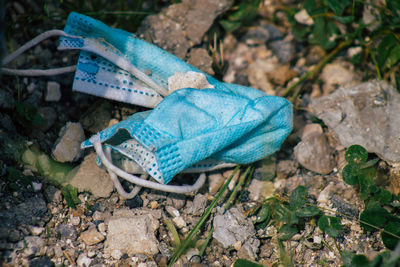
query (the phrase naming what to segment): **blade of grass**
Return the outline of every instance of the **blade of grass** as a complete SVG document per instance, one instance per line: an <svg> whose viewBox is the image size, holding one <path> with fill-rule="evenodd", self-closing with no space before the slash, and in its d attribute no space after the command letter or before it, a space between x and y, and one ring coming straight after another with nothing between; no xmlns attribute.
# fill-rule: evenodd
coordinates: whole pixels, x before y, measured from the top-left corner
<svg viewBox="0 0 400 267"><path fill-rule="evenodd" d="M180 246L181 246L181 241L178 233L176 229L171 220L167 219L165 219L164 222L168 229L172 234L174 241L174 247L176 248Z"/></svg>
<svg viewBox="0 0 400 267"><path fill-rule="evenodd" d="M235 197L237 193L239 188L243 185L246 177L247 177L250 171L250 177L253 171L253 168L250 166L248 166L244 173L241 176L238 182L235 187L230 196L226 202L224 206L225 211L230 205L232 201Z"/></svg>
<svg viewBox="0 0 400 267"><path fill-rule="evenodd" d="M201 247L199 252L199 256L202 257L207 247L209 242L211 239L214 229L214 227L211 227L210 231L206 239Z"/></svg>
<svg viewBox="0 0 400 267"><path fill-rule="evenodd" d="M234 176L239 170L240 166L238 165L232 174L221 188L217 195L214 199L210 205L205 211L201 217L199 221L194 227L188 235L183 241L182 243L174 253L170 262L168 266L172 266L183 253L187 250L189 246L192 242L192 240L202 226L204 224L211 213L212 209L215 207L230 183Z"/></svg>

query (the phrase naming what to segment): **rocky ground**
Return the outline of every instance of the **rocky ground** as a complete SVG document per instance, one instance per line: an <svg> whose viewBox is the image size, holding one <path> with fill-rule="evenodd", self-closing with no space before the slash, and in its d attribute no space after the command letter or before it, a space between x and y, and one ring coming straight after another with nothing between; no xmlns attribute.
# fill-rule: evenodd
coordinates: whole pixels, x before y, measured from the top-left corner
<svg viewBox="0 0 400 267"><path fill-rule="evenodd" d="M71 91L73 73L51 77L25 77L3 76L0 91L0 132L20 136L60 162L71 162L82 167L72 185L79 189L79 203L73 208L67 202L61 190L26 167L2 157L0 163L0 263L5 266L166 266L174 250L174 239L167 222L172 222L182 238L194 227L222 184L233 173L230 169L208 173L207 185L193 195L178 195L144 189L133 199L125 199L119 196L105 171L96 165L93 150L79 150L80 143L95 133L145 108L111 101ZM345 148L355 142L380 155L383 160L396 161L395 152L386 149L382 152L375 141L396 136L396 127L390 127L389 122L383 122L382 127L376 128L372 123L386 115L387 110L378 108L390 100L381 95L396 93L387 84L375 82L361 84L362 76L349 62L354 50L348 50L324 67L318 82L307 84L307 89L295 106L294 129L280 151L255 165L255 172L248 186L243 189L235 205L225 212L220 206L213 211L211 217L202 229L201 240L173 266L231 266L237 258L246 258L268 266L281 262L281 253L276 237L278 227L272 224L260 230L254 227L255 216L247 216L262 200L275 195L286 197L300 184L308 189L311 202L327 209L327 213L335 211L345 215L342 219L343 231L336 241L322 232L313 221L306 224L303 230L284 244L295 266L340 266L342 261L336 245L341 249L363 254L371 258L384 249L379 235L363 232L357 220L363 204L354 188L344 183L341 177ZM208 32L217 18L232 7L232 1L193 0L175 4L166 3L165 8L143 20L137 32L138 36L163 48L202 70L227 82L252 86L273 95L281 95L284 89L322 60L326 53L317 46L305 47L295 41L293 35L284 27L271 23L272 14L279 1L268 1L258 12L258 19L249 27L245 27L237 34L228 34L216 42ZM61 15L53 19L54 25L40 24L40 20L31 20L37 27L28 30L21 20L41 13L42 6L35 1L6 2L6 25L13 25L14 32L6 34L8 47L15 49L36 35L52 27L62 28L67 14L48 2L49 11ZM34 48L16 60L13 66L18 68L74 65L78 53L56 51L56 40L51 39ZM25 127L15 114L16 107L21 100L36 107L46 124L37 127ZM198 257L200 245L210 230L214 226L212 238L202 257ZM13 181L9 167L14 167L29 182ZM400 105L399 97L394 96L390 99L393 115ZM197 178L192 175L181 175L174 180L176 184ZM341 85L359 94L356 101L342 89L337 90ZM389 166L382 160L378 168L387 175ZM324 127L317 123L315 115L324 120ZM329 104L338 106L329 114ZM399 190L393 182L391 190ZM235 184L231 183L228 190L233 190Z"/></svg>

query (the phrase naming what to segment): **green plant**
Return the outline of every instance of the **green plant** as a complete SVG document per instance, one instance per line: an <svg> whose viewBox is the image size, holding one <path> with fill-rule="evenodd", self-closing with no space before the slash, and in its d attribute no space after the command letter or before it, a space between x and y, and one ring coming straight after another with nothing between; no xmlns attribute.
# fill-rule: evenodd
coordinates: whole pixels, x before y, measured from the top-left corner
<svg viewBox="0 0 400 267"><path fill-rule="evenodd" d="M78 197L78 192L76 188L68 184L69 185L64 186L61 191L63 196L67 203L69 207L73 208L77 207L75 206L80 203L80 201Z"/></svg>
<svg viewBox="0 0 400 267"><path fill-rule="evenodd" d="M278 239L283 241L288 240L294 235L299 232L302 225L301 220L319 215L320 211L318 208L307 203L308 193L304 186L298 186L292 193L288 202L276 197L271 198L266 200L258 210L256 210L256 227L259 229L264 228L271 222L276 223L281 226L278 231Z"/></svg>
<svg viewBox="0 0 400 267"><path fill-rule="evenodd" d="M242 1L235 1L233 8L229 11L225 17L219 21L220 25L223 27L226 32L232 32L238 29L243 25L248 24L254 20L257 14L259 8L263 1L261 0L246 0Z"/></svg>
<svg viewBox="0 0 400 267"><path fill-rule="evenodd" d="M363 227L365 231L375 231L380 230L382 240L385 246L390 249L393 250L400 239L400 218L398 215L398 207L394 204L394 200L399 200L399 196L395 196L387 190L375 184L376 170L373 166L377 163L377 159L368 160L368 153L361 145L352 145L346 150L345 157L347 163L342 172L342 177L345 182L358 188L360 193L360 197L365 203L365 208L360 217L361 226Z"/></svg>
<svg viewBox="0 0 400 267"><path fill-rule="evenodd" d="M387 0L381 4L375 5L375 1L337 0L304 0L300 6L294 6L282 9L276 12L284 12L291 27L291 31L295 37L299 42L304 42L310 45L317 45L329 52L328 56L323 59L316 67L303 75L300 80L288 88L283 95L288 96L292 95L292 100L297 97L302 88L300 88L293 93L291 91L307 79L314 79L323 66L342 51L347 48L353 45L360 48L360 52L353 55L352 61L358 69L363 68L368 76L375 71L376 75L379 79L392 79L400 89L400 37L399 33L400 25L400 3L396 0ZM312 23L306 24L302 24L296 20L296 14L303 10L312 18ZM369 11L375 19L368 23L365 18Z"/></svg>
<svg viewBox="0 0 400 267"><path fill-rule="evenodd" d="M40 126L45 124L45 120L40 116L36 107L28 103L24 102L17 102L16 105L16 110L14 118L20 125L26 128L32 128L30 127Z"/></svg>
<svg viewBox="0 0 400 267"><path fill-rule="evenodd" d="M34 177L29 175L23 175L19 170L14 167L9 166L11 167L7 167L6 171L7 173L7 179L9 182L7 185L10 190L15 191L19 190L22 186L26 187L26 186L31 184L34 180Z"/></svg>
<svg viewBox="0 0 400 267"><path fill-rule="evenodd" d="M180 256L184 254L187 249L193 244L196 237L201 228L206 222L210 215L213 208L215 208L218 202L221 198L224 193L227 189L229 184L235 175L239 170L241 166L237 166L232 174L218 192L218 193L214 199L208 207L201 216L199 221L194 227L183 241L181 241L181 244L177 246L168 266L172 266L176 262ZM248 175L252 173L250 165L242 175L240 179L241 185L245 179ZM234 197L229 197L225 202L226 209L230 204ZM236 195L237 189L235 189L230 195ZM211 237L209 235L205 242L208 242ZM202 252L206 248L201 248ZM176 239L175 242L176 244Z"/></svg>

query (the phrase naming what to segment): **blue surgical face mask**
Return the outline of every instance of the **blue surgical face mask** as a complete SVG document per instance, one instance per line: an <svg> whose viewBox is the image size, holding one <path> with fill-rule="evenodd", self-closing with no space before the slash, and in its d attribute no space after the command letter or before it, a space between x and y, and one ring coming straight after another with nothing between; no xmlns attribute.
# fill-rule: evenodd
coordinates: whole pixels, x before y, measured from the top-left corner
<svg viewBox="0 0 400 267"><path fill-rule="evenodd" d="M127 119L100 132L82 144L82 148L94 146L104 164L115 179L115 173L121 176L127 177L126 173L114 166L113 161L136 172L144 171L160 183L167 184L177 174L183 171L201 171L239 164L247 164L261 159L277 151L292 129L292 105L284 98L268 95L257 89L221 82L202 72L178 58L155 46L137 38L131 33L118 29L110 28L101 22L77 13L71 13L64 30L67 35L60 38L59 49L81 49L73 85L73 90L155 109L149 111L136 113ZM101 144L106 144L106 154Z"/></svg>

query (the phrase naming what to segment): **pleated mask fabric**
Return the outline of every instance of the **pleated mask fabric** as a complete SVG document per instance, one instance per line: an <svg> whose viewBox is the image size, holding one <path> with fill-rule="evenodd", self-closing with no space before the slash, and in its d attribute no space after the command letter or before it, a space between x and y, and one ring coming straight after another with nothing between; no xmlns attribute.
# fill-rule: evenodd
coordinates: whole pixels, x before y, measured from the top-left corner
<svg viewBox="0 0 400 267"><path fill-rule="evenodd" d="M292 106L290 102L280 97L267 95L262 91L249 87L221 82L197 69L165 51L136 37L131 33L118 29L110 28L101 22L77 13L71 13L64 30L73 37L61 37L59 49L81 49L74 81L74 90L128 103L154 108L148 111L135 113L130 117L104 130L82 143L82 148L91 147L96 140L106 144L122 157L134 161L160 183L167 184L177 174L189 168L203 170L211 169L222 164L246 164L262 159L278 150L292 129ZM172 77L178 73L185 74L191 72L204 76L209 85L202 88L184 88L173 91L168 91ZM168 93L165 98L147 82L118 66L120 59L127 61L149 77L156 85L165 89Z"/></svg>

